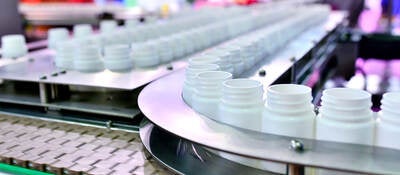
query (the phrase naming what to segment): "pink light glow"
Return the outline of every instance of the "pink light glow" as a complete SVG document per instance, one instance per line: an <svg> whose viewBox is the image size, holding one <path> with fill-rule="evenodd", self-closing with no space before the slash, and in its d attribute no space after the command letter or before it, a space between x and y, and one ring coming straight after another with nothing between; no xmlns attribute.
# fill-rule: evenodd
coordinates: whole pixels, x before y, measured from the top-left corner
<svg viewBox="0 0 400 175"><path fill-rule="evenodd" d="M364 72L367 74L377 75L382 76L384 75L387 67L388 62L383 60L371 59L367 59L369 60L366 60L364 65L363 68Z"/></svg>
<svg viewBox="0 0 400 175"><path fill-rule="evenodd" d="M359 25L359 26L363 31L368 33L376 31L378 28L379 22L381 15L382 10L380 5L380 1L378 0L367 0L366 3L369 9L368 10L364 10L360 16Z"/></svg>
<svg viewBox="0 0 400 175"><path fill-rule="evenodd" d="M400 78L400 60L393 60L391 61L390 62L389 67L392 75L398 78Z"/></svg>

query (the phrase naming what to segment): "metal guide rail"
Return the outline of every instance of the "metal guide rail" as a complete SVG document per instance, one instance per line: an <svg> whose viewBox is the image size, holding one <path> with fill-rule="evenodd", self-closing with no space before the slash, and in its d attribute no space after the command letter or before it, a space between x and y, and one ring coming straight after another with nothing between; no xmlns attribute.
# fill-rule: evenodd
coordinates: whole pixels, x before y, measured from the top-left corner
<svg viewBox="0 0 400 175"><path fill-rule="evenodd" d="M395 174L400 172L399 162L400 152L395 150L377 147L353 144L347 144L289 137L261 133L235 127L217 122L199 114L186 105L181 96L185 71L181 70L156 81L144 88L139 97L139 106L144 115L154 124L158 132L171 133L177 139L186 140L190 143L250 158L279 162L288 164L289 174L304 173L304 167L311 167L333 169L342 171L377 174ZM307 63L312 62L327 66L319 68L328 71L333 68L328 64L331 59L330 55L341 31L340 25L331 30L319 33L312 29L302 35L292 41L276 55L267 56L268 60L260 67L241 76L258 80L263 83L265 87L275 83L300 83L307 82L308 76L314 68ZM146 137L157 137L157 135L152 135L148 126L142 137L152 140ZM162 160L163 153L152 153L167 165L168 159ZM186 171L178 164L169 164L172 169ZM266 70L266 76L257 73L261 70ZM330 74L323 71L319 72L320 76ZM297 61L289 61L292 56ZM154 102L154 98L160 99ZM321 54L322 50L327 53ZM152 145L147 144L146 148ZM303 43L310 43L309 45Z"/></svg>

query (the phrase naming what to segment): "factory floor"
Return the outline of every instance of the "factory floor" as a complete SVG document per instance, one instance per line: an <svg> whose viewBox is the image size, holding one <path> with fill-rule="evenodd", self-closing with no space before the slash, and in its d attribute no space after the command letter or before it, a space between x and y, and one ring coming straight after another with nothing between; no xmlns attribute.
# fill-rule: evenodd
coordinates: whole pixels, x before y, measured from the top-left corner
<svg viewBox="0 0 400 175"><path fill-rule="evenodd" d="M154 160L145 154L138 133L119 131L113 131L103 128L92 127L28 118L24 118L4 115L0 115L0 163L33 169L59 175L63 174L76 175L84 174L103 175L121 175L130 174L143 175L170 174L167 170L158 165Z"/></svg>

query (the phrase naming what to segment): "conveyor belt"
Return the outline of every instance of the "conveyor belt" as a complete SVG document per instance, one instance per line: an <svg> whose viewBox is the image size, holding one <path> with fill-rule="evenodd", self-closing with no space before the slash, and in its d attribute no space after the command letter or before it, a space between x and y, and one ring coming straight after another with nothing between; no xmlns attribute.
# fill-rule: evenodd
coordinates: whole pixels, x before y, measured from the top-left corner
<svg viewBox="0 0 400 175"><path fill-rule="evenodd" d="M0 162L59 175L66 174L72 175L87 174L109 175L114 174L120 175L129 174L145 175L164 174L170 174L167 170L155 163L145 154L138 134L131 132L110 130L103 128L92 127L34 119L0 115Z"/></svg>

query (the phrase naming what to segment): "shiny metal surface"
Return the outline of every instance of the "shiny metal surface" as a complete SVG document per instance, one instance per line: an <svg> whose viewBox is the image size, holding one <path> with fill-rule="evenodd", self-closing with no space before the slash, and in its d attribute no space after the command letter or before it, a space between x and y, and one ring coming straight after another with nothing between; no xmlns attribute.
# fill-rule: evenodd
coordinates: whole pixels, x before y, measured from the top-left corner
<svg viewBox="0 0 400 175"><path fill-rule="evenodd" d="M264 171L239 164L225 159L198 145L183 140L159 128L148 122L144 122L140 129L140 137L145 148L155 159L171 170L180 174L201 175L205 174L210 175L221 175L242 174L253 175L257 174L268 175L273 175L274 173Z"/></svg>
<svg viewBox="0 0 400 175"><path fill-rule="evenodd" d="M398 174L400 171L400 152L395 150L354 144L346 144L280 136L255 132L234 127L214 121L197 113L184 103L181 97L181 91L183 83L184 70L182 70L165 77L152 83L145 88L139 96L139 106L141 110L149 120L161 128L190 141L212 148L248 157L307 166L332 169L355 172L378 174ZM304 147L304 151L300 153L289 148L293 139L303 142Z"/></svg>
<svg viewBox="0 0 400 175"><path fill-rule="evenodd" d="M27 57L20 58L15 60L1 60L0 65L0 79L22 81L47 83L52 84L74 85L81 86L101 87L106 88L126 90L132 90L144 85L173 71L184 67L188 64L183 61L176 61L166 65L161 65L157 67L144 69L134 69L129 72L123 73L117 73L106 70L94 73L84 73L72 70L61 70L55 67L53 59L54 55L54 52L46 49L30 53ZM167 68L172 64L173 70Z"/></svg>

